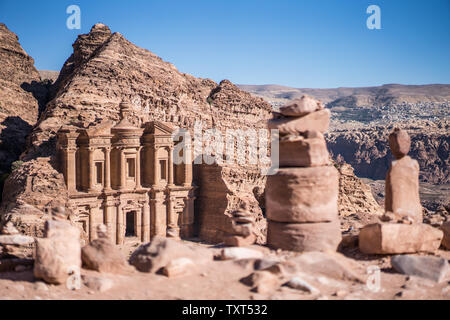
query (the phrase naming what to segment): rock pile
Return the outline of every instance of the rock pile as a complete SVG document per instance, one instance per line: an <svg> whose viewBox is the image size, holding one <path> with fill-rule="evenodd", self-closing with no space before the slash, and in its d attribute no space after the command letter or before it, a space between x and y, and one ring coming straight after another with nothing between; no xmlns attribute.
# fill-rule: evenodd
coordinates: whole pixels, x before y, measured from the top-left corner
<svg viewBox="0 0 450 320"><path fill-rule="evenodd" d="M267 243L270 247L296 251L315 251L336 250L341 240L340 224L338 217L338 172L335 167L331 166L323 134L328 129L330 118L330 111L323 108L321 103L307 96L281 108L279 113L274 113L274 119L269 120L268 129L278 129L280 134L279 157L280 170L274 175L268 176L266 186L266 214L268 221Z"/></svg>
<svg viewBox="0 0 450 320"><path fill-rule="evenodd" d="M29 251L31 250L31 246L34 242L34 238L29 236L22 235L15 227L11 222L7 222L3 228L0 237L0 257L9 257L24 258L29 256Z"/></svg>
<svg viewBox="0 0 450 320"><path fill-rule="evenodd" d="M247 202L243 202L240 208L232 213L232 227L234 234L225 238L225 245L232 246L246 246L255 243L256 237L254 233L255 223L255 219L253 214L249 211Z"/></svg>
<svg viewBox="0 0 450 320"><path fill-rule="evenodd" d="M372 254L391 254L425 252L434 253L439 247L443 237L443 232L428 225L422 223L423 218L419 195L419 164L407 155L410 148L410 138L406 131L395 128L389 137L389 142L392 153L396 159L392 164L386 176L386 184L385 215L381 217L383 223L372 224L361 229L359 237L359 248L363 253Z"/></svg>

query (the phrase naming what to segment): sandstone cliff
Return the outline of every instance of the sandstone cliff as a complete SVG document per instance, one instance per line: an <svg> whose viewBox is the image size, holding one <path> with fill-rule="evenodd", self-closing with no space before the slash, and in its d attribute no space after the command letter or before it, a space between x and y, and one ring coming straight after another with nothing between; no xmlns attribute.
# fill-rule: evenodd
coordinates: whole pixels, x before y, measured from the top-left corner
<svg viewBox="0 0 450 320"><path fill-rule="evenodd" d="M227 129L264 128L272 107L260 98L253 97L248 93L240 90L227 79L218 84L209 79L200 79L180 72L171 64L164 61L149 51L138 47L127 40L120 33L112 33L108 27L102 24L96 24L88 34L80 35L73 45L73 53L65 63L52 89L52 98L30 136L29 145L22 158L26 162L24 177L20 179L15 175L7 182L6 199L2 207L3 212L10 212L20 198L42 211L51 204L50 196L58 190L64 192L59 183L58 173L50 164L55 152L55 134L62 125L71 125L82 128L107 119L117 121L119 117L119 103L125 98L129 98L133 106L133 122L137 125L150 120L168 121L180 127L192 129L196 120L203 122L203 131L214 126L223 131ZM252 176L246 173L247 168L242 167L224 171L221 166L217 172L199 185L199 193L196 203L198 216L201 217L200 234L210 241L221 241L221 233L212 236L207 232L202 232L202 227L211 225L211 221L227 221L230 210L236 209L241 198L248 198L256 214L262 219L262 215L253 193L254 187L265 185L262 175ZM40 162L39 177L49 181L48 190L40 190L30 195L28 190L35 190L40 180L34 178L30 173L36 171L37 163L29 160L50 157ZM208 201L224 201L219 210L208 212ZM220 222L217 228L226 230L226 222ZM227 189L218 189L219 184L227 185ZM33 200L34 196L43 198L37 203ZM256 166L253 170L258 171Z"/></svg>
<svg viewBox="0 0 450 320"><path fill-rule="evenodd" d="M392 129L392 125L386 127L380 126L365 128L356 128L353 130L337 130L327 135L328 147L334 156L341 155L345 161L352 165L355 169L355 173L361 177L365 177L377 180L384 180L392 158L389 148L387 136ZM437 184L447 184L450 180L450 174L449 170L450 166L450 137L448 133L450 129L450 121L445 119L435 121L412 121L395 124L407 130L411 137L412 142L411 147L410 156L418 161L421 170L419 178L423 182L427 182Z"/></svg>
<svg viewBox="0 0 450 320"><path fill-rule="evenodd" d="M25 139L38 119L38 114L39 108L38 101L35 96L39 97L42 92L35 89L40 81L40 76L34 66L34 61L24 50L19 43L17 35L10 31L4 24L0 23L0 130L0 176L5 173L9 172L12 162L16 160L24 150L25 146Z"/></svg>

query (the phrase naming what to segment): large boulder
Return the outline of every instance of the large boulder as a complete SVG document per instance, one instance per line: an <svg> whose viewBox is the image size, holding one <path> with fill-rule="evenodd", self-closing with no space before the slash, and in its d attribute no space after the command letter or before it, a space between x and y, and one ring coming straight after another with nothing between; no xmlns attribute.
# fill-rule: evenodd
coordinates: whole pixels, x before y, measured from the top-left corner
<svg viewBox="0 0 450 320"><path fill-rule="evenodd" d="M121 274L125 273L132 272L133 268L129 264L118 248L108 239L96 239L90 242L89 244L82 248L81 254L83 265L83 267L103 273Z"/></svg>
<svg viewBox="0 0 450 320"><path fill-rule="evenodd" d="M407 253L426 252L433 253L437 251L441 243L443 236L442 231L425 224L411 224L389 223L377 223L368 225L361 229L359 236L359 248L361 252L368 254L398 254Z"/></svg>
<svg viewBox="0 0 450 320"><path fill-rule="evenodd" d="M126 259L117 246L114 245L110 240L108 236L107 227L103 224L97 225L97 233L98 239L93 240L87 245L82 248L82 260L84 268L95 270L104 273L109 273L118 274L132 272L133 268L128 263Z"/></svg>
<svg viewBox="0 0 450 320"><path fill-rule="evenodd" d="M442 242L442 246L447 249L450 250L450 221L448 221L443 224L442 223L441 230L442 230L444 234Z"/></svg>
<svg viewBox="0 0 450 320"><path fill-rule="evenodd" d="M443 281L449 271L449 265L446 259L438 257L424 256L425 257L417 256L402 255L398 255L391 258L391 264L394 269L400 273L408 275L420 277L430 279L439 283Z"/></svg>
<svg viewBox="0 0 450 320"><path fill-rule="evenodd" d="M162 272L162 268L168 265L172 261L176 259L185 258L190 259L197 264L204 263L213 259L212 254L207 249L199 248L171 239L158 236L154 236L150 243L143 244L134 251L131 256L129 261L138 271L145 272Z"/></svg>
<svg viewBox="0 0 450 320"><path fill-rule="evenodd" d="M36 239L36 249L34 269L34 274L36 278L41 279L50 284L61 284L66 282L69 276L80 271L81 265L80 231L77 227L73 226L67 221L46 221L46 234L47 238Z"/></svg>

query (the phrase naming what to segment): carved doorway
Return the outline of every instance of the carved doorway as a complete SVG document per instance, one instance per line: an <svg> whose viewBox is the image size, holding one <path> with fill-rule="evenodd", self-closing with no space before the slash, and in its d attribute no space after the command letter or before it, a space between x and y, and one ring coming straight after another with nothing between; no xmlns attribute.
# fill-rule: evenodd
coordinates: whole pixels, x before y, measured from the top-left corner
<svg viewBox="0 0 450 320"><path fill-rule="evenodd" d="M136 231L136 215L137 215L136 211L130 211L126 213L126 225L125 236L128 237L135 237L137 236Z"/></svg>

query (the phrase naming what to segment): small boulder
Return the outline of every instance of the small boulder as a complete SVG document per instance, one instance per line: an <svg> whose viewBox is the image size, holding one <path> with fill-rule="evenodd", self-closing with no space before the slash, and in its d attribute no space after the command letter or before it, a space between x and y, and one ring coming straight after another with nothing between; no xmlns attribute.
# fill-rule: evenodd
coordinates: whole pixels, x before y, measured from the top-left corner
<svg viewBox="0 0 450 320"><path fill-rule="evenodd" d="M394 269L398 272L407 275L414 276L418 276L424 278L430 279L439 283L445 279L447 274L449 270L449 265L446 259L438 257L426 256L397 255L391 258L391 264Z"/></svg>
<svg viewBox="0 0 450 320"><path fill-rule="evenodd" d="M299 277L294 277L290 279L285 285L293 289L300 290L308 293L315 294L319 293L319 290L317 289L313 286Z"/></svg>
<svg viewBox="0 0 450 320"><path fill-rule="evenodd" d="M258 259L263 258L263 253L259 251L247 248L239 247L231 247L229 248L225 248L221 250L220 257L221 260L230 260L251 259Z"/></svg>
<svg viewBox="0 0 450 320"><path fill-rule="evenodd" d="M171 261L165 266L162 269L162 274L168 277L173 277L183 275L187 273L193 268L195 268L194 263L191 259L183 257L181 258L175 259Z"/></svg>
<svg viewBox="0 0 450 320"><path fill-rule="evenodd" d="M32 237L19 234L16 234L12 235L0 235L0 245L6 245L25 246L30 245L34 243L35 239Z"/></svg>
<svg viewBox="0 0 450 320"><path fill-rule="evenodd" d="M399 159L407 155L410 150L411 143L411 139L406 131L398 128L395 128L393 132L389 135L389 143L391 151L393 155L396 159Z"/></svg>
<svg viewBox="0 0 450 320"><path fill-rule="evenodd" d="M280 108L280 113L285 116L300 117L324 108L320 101L318 101L311 97L304 94L300 99L296 99L291 102Z"/></svg>

